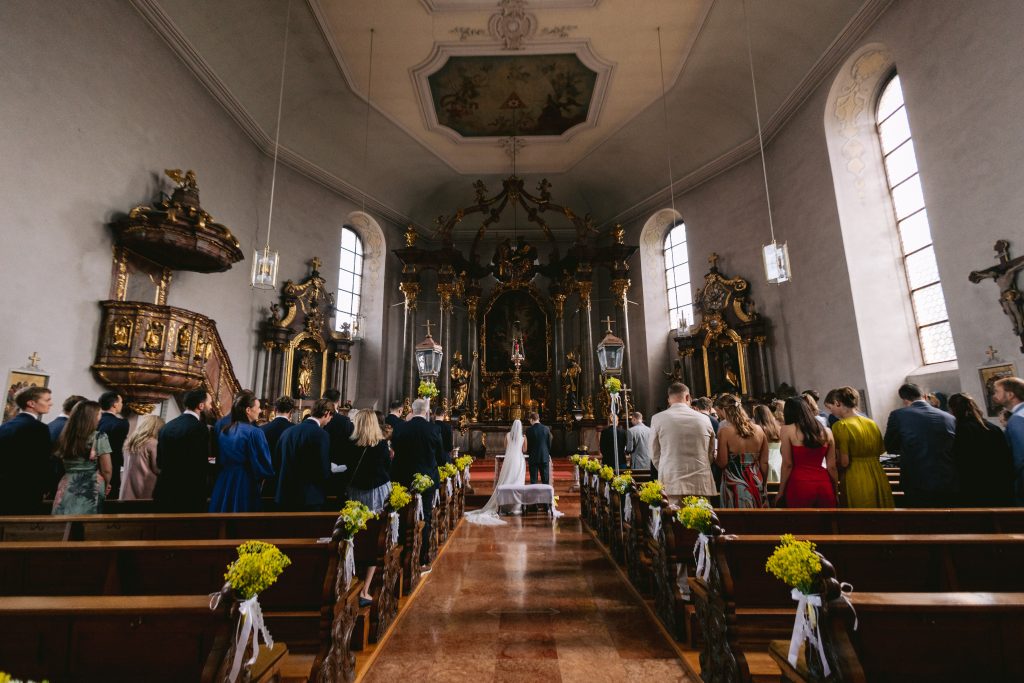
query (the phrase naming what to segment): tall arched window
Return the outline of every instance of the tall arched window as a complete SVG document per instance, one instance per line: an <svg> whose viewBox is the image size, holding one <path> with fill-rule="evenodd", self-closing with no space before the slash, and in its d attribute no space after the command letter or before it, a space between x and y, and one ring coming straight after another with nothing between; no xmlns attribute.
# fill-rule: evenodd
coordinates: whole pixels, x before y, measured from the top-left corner
<svg viewBox="0 0 1024 683"><path fill-rule="evenodd" d="M877 107L876 122L893 209L895 214L923 360L925 364L957 360L942 287L938 271L913 143L899 77L894 74L882 90Z"/></svg>
<svg viewBox="0 0 1024 683"><path fill-rule="evenodd" d="M363 260L363 247L361 239L355 231L349 226L343 226L341 233L340 262L338 288L336 299L336 331L340 331L342 324L347 323L351 326L355 326L360 307Z"/></svg>
<svg viewBox="0 0 1024 683"><path fill-rule="evenodd" d="M680 221L670 229L664 240L664 254L668 300L668 318L671 330L682 326L690 326L694 321L686 236L685 224Z"/></svg>

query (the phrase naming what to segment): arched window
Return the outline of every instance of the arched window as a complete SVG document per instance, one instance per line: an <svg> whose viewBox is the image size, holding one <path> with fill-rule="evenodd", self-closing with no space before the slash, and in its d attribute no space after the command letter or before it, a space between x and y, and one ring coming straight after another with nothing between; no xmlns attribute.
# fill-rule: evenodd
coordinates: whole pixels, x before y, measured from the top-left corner
<svg viewBox="0 0 1024 683"><path fill-rule="evenodd" d="M355 327L360 308L362 275L363 269L363 247L361 239L355 231L349 226L343 226L341 233L340 262L338 288L336 299L336 331L340 331L342 324L348 323L351 327Z"/></svg>
<svg viewBox="0 0 1024 683"><path fill-rule="evenodd" d="M664 240L664 254L668 300L668 318L670 329L676 329L681 326L689 327L694 321L686 236L685 224L679 221L670 229Z"/></svg>
<svg viewBox="0 0 1024 683"><path fill-rule="evenodd" d="M894 74L881 91L876 112L876 124L882 151L887 180L900 239L905 270L911 296L923 361L926 364L957 360L942 287L939 276L913 143L899 77Z"/></svg>

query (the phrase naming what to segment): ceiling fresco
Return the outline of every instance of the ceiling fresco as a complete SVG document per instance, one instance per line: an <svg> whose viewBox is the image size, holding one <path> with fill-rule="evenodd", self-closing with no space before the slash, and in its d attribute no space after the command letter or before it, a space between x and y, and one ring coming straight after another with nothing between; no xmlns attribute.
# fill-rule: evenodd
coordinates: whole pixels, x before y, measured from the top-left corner
<svg viewBox="0 0 1024 683"><path fill-rule="evenodd" d="M575 54L543 54L539 55L451 56L441 69L428 77L433 105L438 123L465 137L559 136L587 119L598 74L583 64Z"/></svg>

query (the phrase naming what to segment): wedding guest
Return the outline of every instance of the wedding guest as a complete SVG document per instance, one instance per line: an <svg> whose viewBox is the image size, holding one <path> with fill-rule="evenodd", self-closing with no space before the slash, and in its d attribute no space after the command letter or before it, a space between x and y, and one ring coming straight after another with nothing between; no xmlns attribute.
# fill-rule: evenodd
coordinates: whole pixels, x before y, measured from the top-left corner
<svg viewBox="0 0 1024 683"><path fill-rule="evenodd" d="M439 408L434 411L434 419L433 424L441 439L444 458L444 462L448 463L452 462L451 454L454 447L453 431L451 423L448 420L448 412L442 408Z"/></svg>
<svg viewBox="0 0 1024 683"><path fill-rule="evenodd" d="M840 504L847 508L894 508L894 502L891 487L878 458L886 451L880 429L873 420L858 413L859 392L849 385L830 391L826 398L826 407L837 420L832 426L838 467L842 475L840 481Z"/></svg>
<svg viewBox="0 0 1024 683"><path fill-rule="evenodd" d="M404 404L401 400L394 400L390 402L388 415L384 418L387 425L391 427L393 435L397 433L401 426L406 423L402 416Z"/></svg>
<svg viewBox="0 0 1024 683"><path fill-rule="evenodd" d="M618 472L627 470L625 455L627 436L626 431L620 427L617 415L611 414L607 424L600 434L599 445L603 464L613 468Z"/></svg>
<svg viewBox="0 0 1024 683"><path fill-rule="evenodd" d="M720 421L717 415L713 409L714 408L713 401L707 397L701 397L693 400L692 404L692 408L698 412L707 416L710 420L714 431L716 435L720 426Z"/></svg>
<svg viewBox="0 0 1024 683"><path fill-rule="evenodd" d="M353 424L349 417L335 410L331 419L325 428L330 439L330 460L336 467L331 469L339 469L345 466L345 470L332 475L328 488L329 494L343 497L348 487L351 474L349 467L346 463L348 453L349 439L353 430ZM331 402L336 406L341 406L341 393L336 389L329 389L323 392L323 398Z"/></svg>
<svg viewBox="0 0 1024 683"><path fill-rule="evenodd" d="M760 508L766 505L764 478L768 471L768 441L762 428L750 420L739 398L731 394L726 394L718 400L727 418L719 430L716 463L723 472L721 491L721 507L742 508Z"/></svg>
<svg viewBox="0 0 1024 683"><path fill-rule="evenodd" d="M953 462L952 447L957 425L953 416L928 404L918 386L908 383L901 386L898 393L905 407L890 412L884 439L886 451L900 455L900 479L905 507L948 507L956 504L957 494L956 470Z"/></svg>
<svg viewBox="0 0 1024 683"><path fill-rule="evenodd" d="M71 395L62 403L62 413L47 425L49 431L51 443L55 445L74 407L80 402L86 400L85 397L77 395Z"/></svg>
<svg viewBox="0 0 1024 683"><path fill-rule="evenodd" d="M321 399L314 404L309 417L285 430L277 443L275 454L278 460L275 500L281 511L321 511L327 500L326 489L331 475L330 438L325 429L334 417L334 404L326 399Z"/></svg>
<svg viewBox="0 0 1024 683"><path fill-rule="evenodd" d="M260 401L252 392L243 391L233 401L229 422L216 435L219 453L219 463L222 468L213 488L209 508L209 512L245 512L260 511L262 507L259 491L260 480L274 475L268 445L263 432L253 424L260 414Z"/></svg>
<svg viewBox="0 0 1024 683"><path fill-rule="evenodd" d="M836 492L838 482L833 435L818 419L809 402L803 396L786 399L784 406L784 425L781 435L782 468L777 504L790 508L836 508Z"/></svg>
<svg viewBox="0 0 1024 683"><path fill-rule="evenodd" d="M30 386L21 389L14 395L14 401L19 413L0 426L0 515L26 515L37 514L44 494L50 485L50 461L51 445L47 428L41 421L42 416L48 413L52 406L52 393L46 387Z"/></svg>
<svg viewBox="0 0 1024 683"><path fill-rule="evenodd" d="M73 410L57 444L56 450L63 459L65 473L59 483L52 510L53 515L97 514L101 511L103 502L111 491L112 469L111 449L107 435L97 430L101 419L101 403L87 400L78 404Z"/></svg>
<svg viewBox="0 0 1024 683"><path fill-rule="evenodd" d="M432 503L439 480L437 467L443 463L442 446L440 437L427 420L429 405L427 399L416 399L412 404L411 418L395 433L392 443L395 455L391 465L391 480L411 489L413 476L418 473L428 476L435 483L422 493L424 508L424 525L421 550L421 571L430 571L429 540L432 527Z"/></svg>
<svg viewBox="0 0 1024 683"><path fill-rule="evenodd" d="M125 466L119 497L124 500L147 499L153 498L153 493L159 473L157 462L158 434L165 425L164 419L156 415L146 415L139 419L134 433L130 435L124 446Z"/></svg>
<svg viewBox="0 0 1024 683"><path fill-rule="evenodd" d="M157 509L164 512L197 512L207 510L207 475L211 450L211 433L203 416L212 402L210 394L204 388L185 392L182 402L185 409L181 415L169 421L158 433L157 452L157 480L152 493Z"/></svg>
<svg viewBox="0 0 1024 683"><path fill-rule="evenodd" d="M530 484L551 484L550 473L550 452L552 441L551 430L540 422L539 413L531 412L528 416L530 427L525 431L524 436L526 443L526 451L530 477Z"/></svg>
<svg viewBox="0 0 1024 683"><path fill-rule="evenodd" d="M781 425L770 408L763 404L754 405L752 418L755 424L762 428L768 443L768 464L767 483L776 483L780 482L781 466Z"/></svg>
<svg viewBox="0 0 1024 683"><path fill-rule="evenodd" d="M1006 422L1006 436L1011 450L1015 473L1015 501L1018 506L1024 506L1024 379L1017 377L1007 377L996 381L993 396L995 401L1011 413Z"/></svg>
<svg viewBox="0 0 1024 683"><path fill-rule="evenodd" d="M947 403L956 422L956 432L953 443L953 457L960 487L960 503L965 507L1003 507L1013 505L1014 493L1014 472L1013 459L1007 439L999 427L985 419L980 409L972 397L964 393L955 393L949 397Z"/></svg>
<svg viewBox="0 0 1024 683"><path fill-rule="evenodd" d="M710 497L717 494L712 473L715 440L710 420L690 407L690 395L688 387L684 383L676 382L668 387L668 408L652 417L651 430L651 462L658 470L669 503L676 504L686 495Z"/></svg>
<svg viewBox="0 0 1024 683"><path fill-rule="evenodd" d="M815 389L807 389L801 393L801 397L806 401L817 419L824 427L830 427L829 419L830 415L825 411L819 408L820 395Z"/></svg>
<svg viewBox="0 0 1024 683"><path fill-rule="evenodd" d="M103 412L99 424L99 431L107 435L111 449L111 463L112 467L111 492L110 498L115 499L119 496L122 469L124 461L123 454L123 447L129 432L129 422L121 414L123 407L123 399L117 391L106 391L97 399Z"/></svg>
<svg viewBox="0 0 1024 683"><path fill-rule="evenodd" d="M644 424L642 412L636 411L630 414L630 427L627 432L626 453L630 455L631 459L630 469L634 471L650 471L650 428Z"/></svg>
<svg viewBox="0 0 1024 683"><path fill-rule="evenodd" d="M272 466L276 476L264 480L264 495L275 496L277 492L277 476L281 470L281 460L277 445L283 433L295 425L291 420L291 415L295 408L295 403L293 399L287 396L282 396L275 401L274 408L275 413L273 419L259 426L267 440L271 454Z"/></svg>

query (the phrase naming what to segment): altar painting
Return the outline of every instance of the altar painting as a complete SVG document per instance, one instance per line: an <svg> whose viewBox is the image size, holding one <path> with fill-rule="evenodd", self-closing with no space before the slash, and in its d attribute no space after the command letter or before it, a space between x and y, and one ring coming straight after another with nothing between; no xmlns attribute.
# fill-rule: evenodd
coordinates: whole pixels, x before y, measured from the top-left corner
<svg viewBox="0 0 1024 683"><path fill-rule="evenodd" d="M521 367L523 373L548 371L548 320L545 311L529 290L519 289L504 292L495 299L485 312L481 337L484 341L484 356L483 371L490 373L511 372L513 368L510 358L513 338L516 334L516 322L522 335L524 360Z"/></svg>

